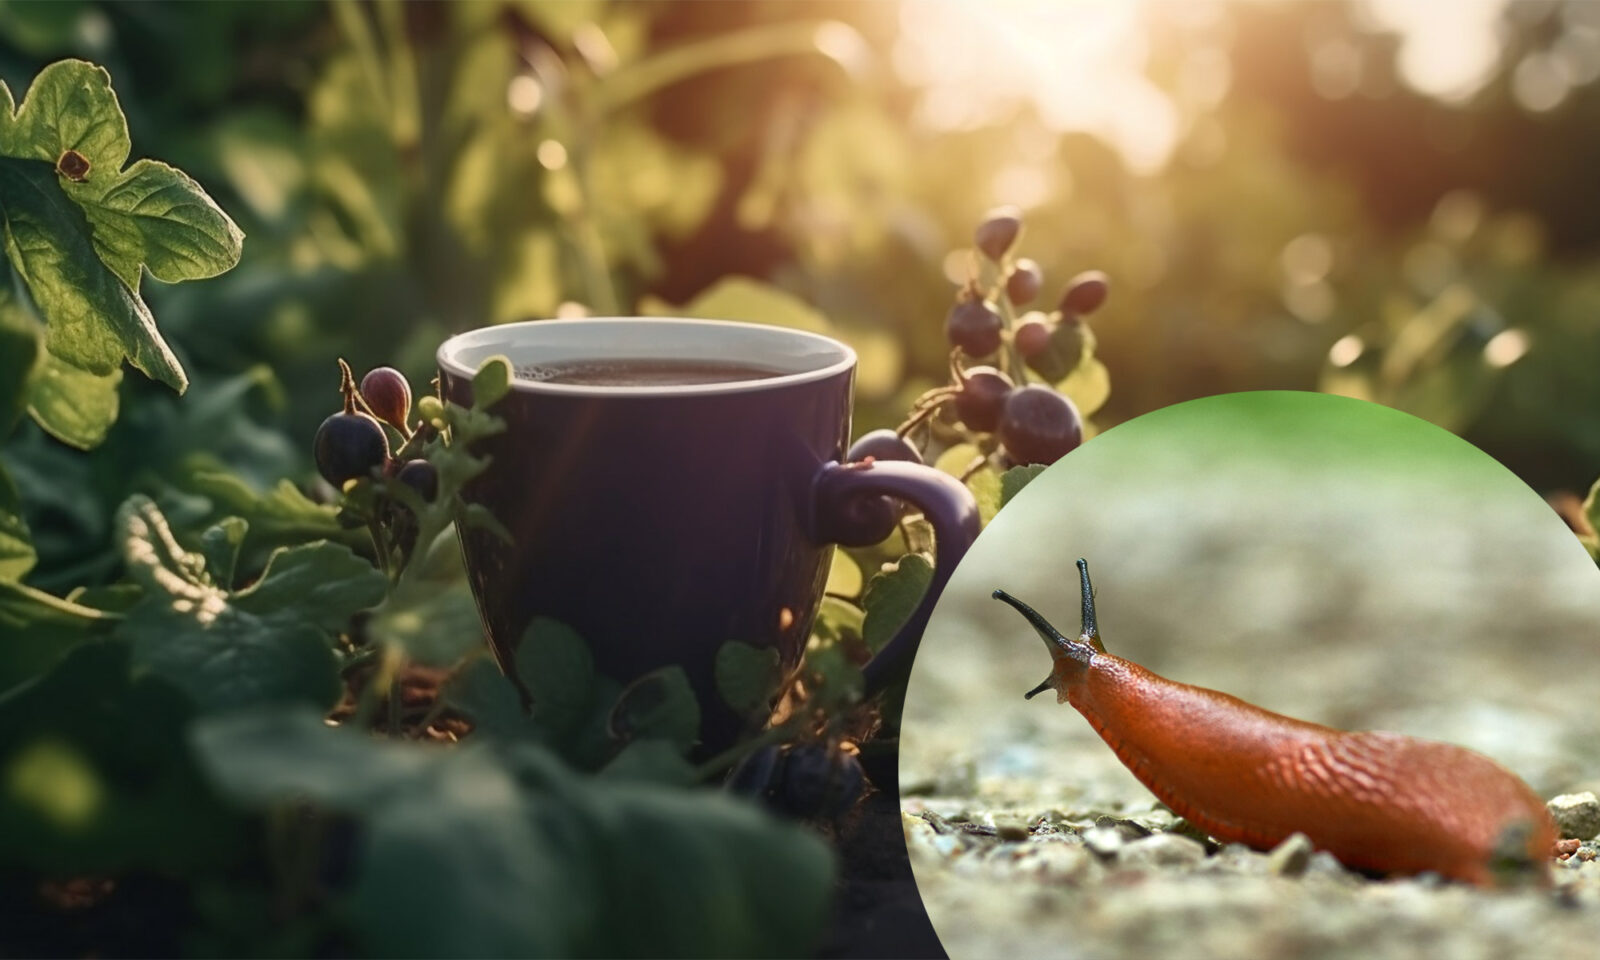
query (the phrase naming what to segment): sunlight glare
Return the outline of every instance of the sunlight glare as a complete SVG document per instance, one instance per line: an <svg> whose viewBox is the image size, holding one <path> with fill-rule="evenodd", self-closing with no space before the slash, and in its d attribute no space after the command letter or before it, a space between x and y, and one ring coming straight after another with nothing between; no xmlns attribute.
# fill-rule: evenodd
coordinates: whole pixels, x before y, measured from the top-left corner
<svg viewBox="0 0 1600 960"><path fill-rule="evenodd" d="M1397 62L1404 80L1418 92L1444 100L1463 101L1476 94L1493 75L1501 53L1502 39L1499 21L1507 0L1455 0L1447 5L1431 0L1366 0L1366 11L1377 25L1400 34L1402 43Z"/></svg>
<svg viewBox="0 0 1600 960"><path fill-rule="evenodd" d="M1140 173L1156 173L1168 160L1180 135L1178 113L1169 97L1143 74L1148 52L1140 28L1145 4L1111 0L993 0L987 3L904 0L901 7L901 35L892 55L899 74L924 92L916 114L919 122L934 130L976 129L1006 120L1020 107L1030 106L1048 128L1056 132L1079 131L1099 135L1119 151L1131 168ZM1209 79L1213 89L1225 85L1225 75Z"/></svg>

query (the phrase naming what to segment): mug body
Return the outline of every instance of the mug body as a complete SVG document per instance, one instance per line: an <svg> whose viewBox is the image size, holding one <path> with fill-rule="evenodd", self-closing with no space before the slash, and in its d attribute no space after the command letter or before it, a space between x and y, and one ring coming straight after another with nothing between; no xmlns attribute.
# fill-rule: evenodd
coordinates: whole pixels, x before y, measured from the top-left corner
<svg viewBox="0 0 1600 960"><path fill-rule="evenodd" d="M493 458L490 467L464 490L465 500L485 506L513 535L510 545L483 531L459 531L467 570L491 644L508 673L521 632L535 616L551 617L576 629L589 643L599 672L623 683L664 665L682 665L701 700L703 752L727 746L749 720L728 708L715 689L716 650L728 640L777 649L785 669L799 661L825 583L829 552L811 538L812 482L823 463L840 458L848 439L855 356L847 346L819 335L784 328L716 321L630 318L536 321L480 329L446 340L438 354L443 394L455 403L470 404L472 374L485 358L504 354L517 372L569 361L709 361L751 365L777 372L762 379L664 386L595 386L514 378L512 392L493 409L509 428L474 449Z"/></svg>

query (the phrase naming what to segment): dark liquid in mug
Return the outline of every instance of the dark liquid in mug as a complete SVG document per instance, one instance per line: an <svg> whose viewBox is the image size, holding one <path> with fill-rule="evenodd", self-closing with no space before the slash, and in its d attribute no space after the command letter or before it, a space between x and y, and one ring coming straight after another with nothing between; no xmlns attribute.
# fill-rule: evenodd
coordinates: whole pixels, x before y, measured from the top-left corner
<svg viewBox="0 0 1600 960"><path fill-rule="evenodd" d="M649 359L578 360L526 365L516 369L518 378L540 382L592 386L632 386L637 387L695 385L760 380L783 375L789 372L745 363L695 359Z"/></svg>

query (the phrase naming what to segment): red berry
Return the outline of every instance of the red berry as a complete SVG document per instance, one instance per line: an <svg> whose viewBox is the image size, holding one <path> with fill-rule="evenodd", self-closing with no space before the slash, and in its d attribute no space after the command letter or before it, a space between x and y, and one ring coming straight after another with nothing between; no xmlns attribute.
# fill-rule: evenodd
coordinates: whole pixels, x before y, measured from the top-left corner
<svg viewBox="0 0 1600 960"><path fill-rule="evenodd" d="M975 244L991 261L999 262L1014 244L1021 228L1021 212L1017 207L1010 205L995 208L988 213L975 231Z"/></svg>
<svg viewBox="0 0 1600 960"><path fill-rule="evenodd" d="M970 357L985 357L993 354L1000 346L1003 321L999 314L985 302L977 300L963 300L956 303L947 315L945 329L948 341Z"/></svg>
<svg viewBox="0 0 1600 960"><path fill-rule="evenodd" d="M409 416L412 398L411 388L403 374L393 368L385 366L373 369L364 376L360 385L360 393L374 415L398 428L403 428Z"/></svg>
<svg viewBox="0 0 1600 960"><path fill-rule="evenodd" d="M1019 464L1052 464L1082 443L1082 422L1080 414L1069 398L1047 386L1034 384L1012 391L1006 399L1000 419L998 432L1005 451Z"/></svg>
<svg viewBox="0 0 1600 960"><path fill-rule="evenodd" d="M1006 282L1007 296L1014 305L1020 306L1032 302L1038 295L1043 283L1043 274L1038 264L1030 258L1021 258L1016 263Z"/></svg>
<svg viewBox="0 0 1600 960"><path fill-rule="evenodd" d="M1040 315L1036 314L1033 318L1027 319L1020 323L1014 332L1014 341L1018 351L1025 360L1034 358L1048 348L1052 329L1051 324Z"/></svg>
<svg viewBox="0 0 1600 960"><path fill-rule="evenodd" d="M954 401L957 416L969 429L987 433L995 430L1008 396L1013 392L1014 384L1007 375L993 367L979 366L963 371L961 389Z"/></svg>
<svg viewBox="0 0 1600 960"><path fill-rule="evenodd" d="M1101 307L1108 296L1109 282L1105 274L1097 270L1090 270L1075 276L1068 284L1060 300L1060 310L1065 314L1082 316L1092 313Z"/></svg>

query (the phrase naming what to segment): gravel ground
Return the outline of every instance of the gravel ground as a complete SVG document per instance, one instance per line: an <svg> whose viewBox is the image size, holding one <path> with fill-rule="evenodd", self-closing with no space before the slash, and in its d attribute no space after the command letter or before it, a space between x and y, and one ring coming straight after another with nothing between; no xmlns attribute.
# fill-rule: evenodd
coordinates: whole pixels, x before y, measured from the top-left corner
<svg viewBox="0 0 1600 960"><path fill-rule="evenodd" d="M1572 957L1594 954L1600 923L1600 844L1591 841L1553 868L1553 887L1486 892L1430 877L1376 881L1351 873L1297 835L1270 853L1257 853L1237 844L1219 848L1174 830L1172 813L1157 807L1116 817L1086 809L993 804L979 814L954 800L908 799L904 822L913 869L941 940L951 957L998 956L1089 958L1127 956L1353 958L1439 958Z"/></svg>
<svg viewBox="0 0 1600 960"><path fill-rule="evenodd" d="M998 586L1037 608L1069 636L1078 632L1075 559L1087 556L1097 591L1101 636L1108 650L1177 681L1221 690L1273 711L1343 729L1381 729L1468 746L1512 769L1546 799L1600 788L1600 572L1540 497L1486 457L1451 439L1419 464L1407 463L1410 445L1426 452L1434 428L1386 425L1391 446L1372 458L1360 408L1289 410L1272 437L1251 439L1253 409L1237 402L1190 416L1179 408L1148 438L1125 424L1094 440L1038 479L991 523L946 588L913 667L903 722L900 762L903 820L914 873L934 927L950 956L1181 957L1535 957L1600 955L1600 865L1592 842L1552 868L1553 888L1489 892L1431 878L1375 880L1346 872L1327 856L1212 849L1171 833L1172 819L1071 706L1021 696L1048 674L1050 657L1021 617L988 596Z"/></svg>

